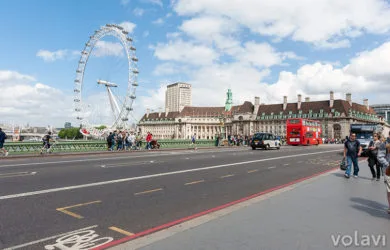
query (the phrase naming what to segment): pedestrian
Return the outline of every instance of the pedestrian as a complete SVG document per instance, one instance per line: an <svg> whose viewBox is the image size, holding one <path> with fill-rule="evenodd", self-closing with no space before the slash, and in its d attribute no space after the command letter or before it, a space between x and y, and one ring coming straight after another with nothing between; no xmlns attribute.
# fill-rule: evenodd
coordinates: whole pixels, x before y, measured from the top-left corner
<svg viewBox="0 0 390 250"><path fill-rule="evenodd" d="M109 152L111 150L112 144L112 134L113 134L111 131L107 137L107 145Z"/></svg>
<svg viewBox="0 0 390 250"><path fill-rule="evenodd" d="M345 173L345 177L350 178L352 163L354 168L353 175L356 179L358 176L359 169L358 162L358 158L361 154L362 150L362 148L359 141L357 140L356 139L356 134L352 133L350 136L349 140L345 142L344 147L344 156L347 160L347 168Z"/></svg>
<svg viewBox="0 0 390 250"><path fill-rule="evenodd" d="M374 133L373 135L373 139L370 143L368 147L368 164L372 174L372 180L376 180L375 179L378 181L380 180L381 172L381 166L377 159L378 153L379 143L380 145L379 135L378 133ZM375 171L374 167L375 165L376 169Z"/></svg>
<svg viewBox="0 0 390 250"><path fill-rule="evenodd" d="M5 140L7 136L2 130L2 128L0 128L0 149L3 153L4 156L8 156L8 152L4 147Z"/></svg>
<svg viewBox="0 0 390 250"><path fill-rule="evenodd" d="M195 132L191 139L193 147L194 147L194 150L197 150L196 143L196 134Z"/></svg>
<svg viewBox="0 0 390 250"><path fill-rule="evenodd" d="M378 161L381 166L384 170L384 180L387 192L387 198L389 205L387 212L390 214L390 166L386 153L390 148L390 144L385 142L387 142L387 138L383 135L380 140L380 142L378 148Z"/></svg>
<svg viewBox="0 0 390 250"><path fill-rule="evenodd" d="M146 149L148 150L152 149L151 148L152 134L149 132L148 131L146 138L146 144L147 142Z"/></svg>

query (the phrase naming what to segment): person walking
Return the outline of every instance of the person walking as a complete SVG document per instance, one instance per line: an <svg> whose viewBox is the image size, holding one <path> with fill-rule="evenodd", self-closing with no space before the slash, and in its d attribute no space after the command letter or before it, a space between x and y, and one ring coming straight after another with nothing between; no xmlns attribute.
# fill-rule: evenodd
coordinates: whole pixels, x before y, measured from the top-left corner
<svg viewBox="0 0 390 250"><path fill-rule="evenodd" d="M379 163L377 158L378 154L378 149L380 142L378 133L374 133L373 135L373 139L370 143L368 147L368 164L372 174L372 180L375 180L380 181L381 171L381 166ZM377 168L375 169L374 170L374 165Z"/></svg>
<svg viewBox="0 0 390 250"><path fill-rule="evenodd" d="M387 211L390 215L390 165L387 157L386 152L390 150L390 143L387 143L387 139L385 136L381 136L380 142L378 146L378 158L377 158L379 163L384 170L384 182L386 187L388 204L389 206Z"/></svg>
<svg viewBox="0 0 390 250"><path fill-rule="evenodd" d="M195 132L191 139L193 147L194 147L194 150L197 150L196 143L196 134Z"/></svg>
<svg viewBox="0 0 390 250"><path fill-rule="evenodd" d="M353 175L356 179L358 176L359 169L358 162L358 158L361 154L362 150L362 148L359 141L357 140L356 139L356 134L352 133L350 136L349 140L345 142L344 147L344 156L347 160L347 168L345 173L345 177L350 178L352 163L354 168Z"/></svg>
<svg viewBox="0 0 390 250"><path fill-rule="evenodd" d="M2 130L2 128L0 128L0 151L2 151L4 156L8 156L8 152L4 147L4 143L7 136Z"/></svg>
<svg viewBox="0 0 390 250"><path fill-rule="evenodd" d="M146 149L148 150L152 149L151 148L152 134L149 132L148 131L146 138L146 144L147 142Z"/></svg>

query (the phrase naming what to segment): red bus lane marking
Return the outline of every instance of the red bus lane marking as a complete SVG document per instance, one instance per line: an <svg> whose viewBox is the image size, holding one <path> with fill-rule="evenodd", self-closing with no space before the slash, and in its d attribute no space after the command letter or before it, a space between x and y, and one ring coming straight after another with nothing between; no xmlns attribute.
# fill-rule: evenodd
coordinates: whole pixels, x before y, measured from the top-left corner
<svg viewBox="0 0 390 250"><path fill-rule="evenodd" d="M169 222L165 224L152 228L146 230L114 241L112 241L104 245L92 249L101 250L109 248L120 244L155 232L160 231L184 222L197 218L210 213L218 211L223 209L243 202L278 190L285 188L304 181L333 171L339 168L333 168L328 170L317 173L310 176L304 177L282 185L274 187L247 197L242 198L238 200L230 202L226 204L197 213L193 215Z"/></svg>

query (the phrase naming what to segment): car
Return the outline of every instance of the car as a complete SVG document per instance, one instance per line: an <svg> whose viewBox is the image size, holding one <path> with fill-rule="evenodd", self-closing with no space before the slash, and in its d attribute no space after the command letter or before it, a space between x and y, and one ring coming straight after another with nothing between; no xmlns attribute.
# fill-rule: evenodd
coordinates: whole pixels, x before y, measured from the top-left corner
<svg viewBox="0 0 390 250"><path fill-rule="evenodd" d="M280 140L278 140L276 136L271 133L267 133L261 132L260 133L256 133L253 137L251 141L251 146L253 150L257 150L255 149L260 148L267 150L271 149L272 148L280 149L281 145Z"/></svg>

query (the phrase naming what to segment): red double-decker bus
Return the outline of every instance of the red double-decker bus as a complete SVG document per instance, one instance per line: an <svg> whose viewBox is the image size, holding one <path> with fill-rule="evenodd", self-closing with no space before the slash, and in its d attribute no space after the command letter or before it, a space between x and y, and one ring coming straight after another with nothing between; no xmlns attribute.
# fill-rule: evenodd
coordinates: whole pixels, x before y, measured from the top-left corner
<svg viewBox="0 0 390 250"><path fill-rule="evenodd" d="M287 135L286 137L288 145L317 145L322 144L322 130L321 125L319 121L312 120L299 118L291 118L287 120L287 128L286 126Z"/></svg>

